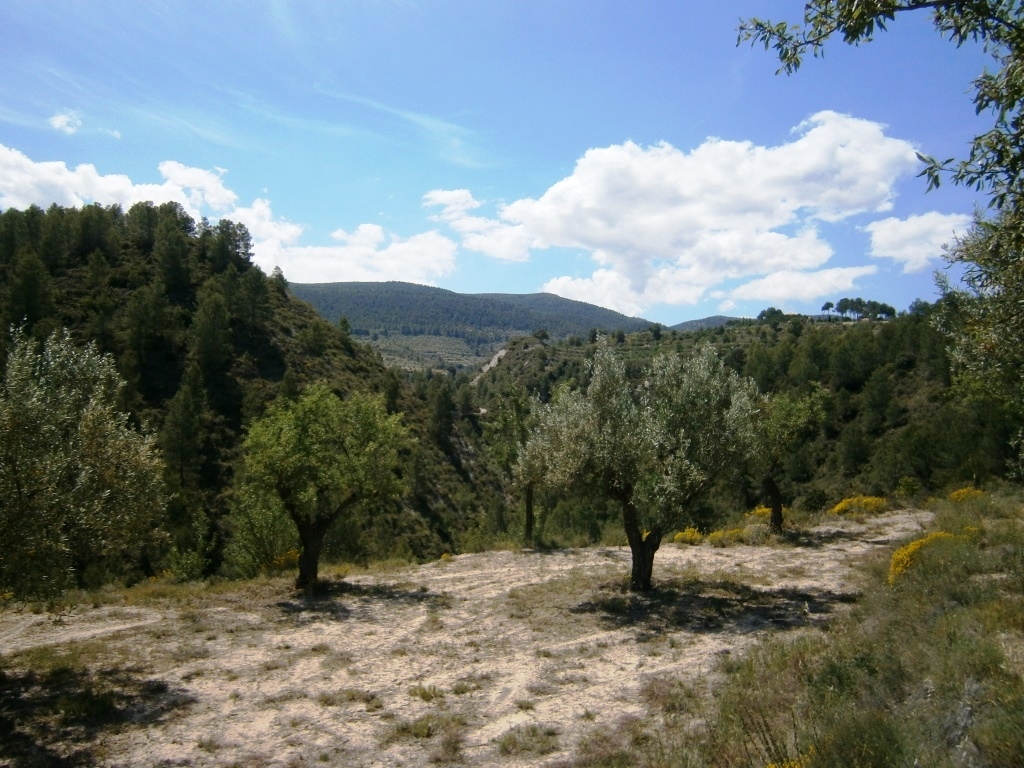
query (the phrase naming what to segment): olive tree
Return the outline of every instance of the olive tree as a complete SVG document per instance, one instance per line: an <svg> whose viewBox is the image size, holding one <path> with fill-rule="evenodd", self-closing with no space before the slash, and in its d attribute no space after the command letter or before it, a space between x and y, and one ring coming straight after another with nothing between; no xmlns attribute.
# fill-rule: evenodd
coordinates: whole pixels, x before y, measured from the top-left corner
<svg viewBox="0 0 1024 768"><path fill-rule="evenodd" d="M827 393L822 388L815 388L808 395L797 397L782 393L763 398L756 416L756 427L754 433L757 449L752 453L751 462L752 472L761 482L768 498L770 509L769 525L773 532L780 533L783 527L783 510L782 495L777 480L785 459L797 444L811 435L818 427L823 418Z"/></svg>
<svg viewBox="0 0 1024 768"><path fill-rule="evenodd" d="M403 487L397 475L399 449L407 435L399 414L388 414L382 397L356 392L341 400L323 383L311 386L295 401L279 400L251 426L244 441L243 492L249 500L263 498L269 506L279 505L295 525L300 547L296 585L299 589L316 585L319 560L325 537L332 524L343 516L368 508L374 502L398 495Z"/></svg>
<svg viewBox="0 0 1024 768"><path fill-rule="evenodd" d="M53 333L39 349L34 341L15 330L0 390L0 542L0 594L18 601L44 601L56 607L65 588L81 584L87 570L96 578L131 567L146 544L158 536L165 509L162 463L152 434L138 431L116 406L123 383L110 356L100 354L94 345L77 348L67 331Z"/></svg>
<svg viewBox="0 0 1024 768"><path fill-rule="evenodd" d="M561 489L587 484L621 506L623 522L632 557L630 584L634 590L650 590L654 557L665 534L687 522L693 504L725 470L743 461L755 446L754 421L760 398L753 382L727 370L712 348L706 346L687 359L673 354L656 358L634 385L627 377L624 365L610 347L602 347L589 364L590 381L586 388L560 392L551 403L537 410L537 425L519 461L528 473L532 467L545 467L545 482Z"/></svg>

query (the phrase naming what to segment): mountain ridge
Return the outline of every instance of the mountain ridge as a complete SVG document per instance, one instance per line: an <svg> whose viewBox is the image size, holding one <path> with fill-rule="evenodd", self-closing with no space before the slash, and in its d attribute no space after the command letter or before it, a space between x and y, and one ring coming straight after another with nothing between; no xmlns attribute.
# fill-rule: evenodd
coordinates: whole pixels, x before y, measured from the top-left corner
<svg viewBox="0 0 1024 768"><path fill-rule="evenodd" d="M660 324L638 317L632 317L599 306L549 293L514 294L496 293L467 294L436 287L398 281L380 282L291 283L289 287L296 297L311 304L321 316L335 324L344 317L352 334L367 338L389 363L406 368L479 366L512 338L543 331L553 338L587 337L594 331L608 333L641 331ZM671 328L679 330L693 330L723 325L733 318L716 316L705 320L687 321Z"/></svg>

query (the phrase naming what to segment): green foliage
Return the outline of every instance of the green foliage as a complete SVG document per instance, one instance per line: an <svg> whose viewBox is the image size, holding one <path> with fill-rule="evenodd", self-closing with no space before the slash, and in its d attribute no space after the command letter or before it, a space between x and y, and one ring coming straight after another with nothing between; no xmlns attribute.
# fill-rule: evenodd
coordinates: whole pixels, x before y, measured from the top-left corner
<svg viewBox="0 0 1024 768"><path fill-rule="evenodd" d="M1024 239L1024 213L1007 210L991 221L978 220L969 234L958 242L949 254L950 261L965 266L963 286L957 288L945 282L939 321L953 339L951 354L961 390L977 397L992 397L1006 403L1020 417L1024 417L1024 386L1020 373L1024 366L1024 318L1020 306L1024 298L1024 261L1021 256ZM1018 472L1024 471L1024 432L1017 435L1018 447Z"/></svg>
<svg viewBox="0 0 1024 768"><path fill-rule="evenodd" d="M299 543L295 525L285 511L283 505L276 496L264 494L254 485L243 485L233 499L232 510L227 522L231 538L225 552L225 561L228 572L247 578L274 571L287 559L287 553L298 548Z"/></svg>
<svg viewBox="0 0 1024 768"><path fill-rule="evenodd" d="M324 384L315 384L296 401L283 401L270 406L265 416L252 424L244 441L245 467L241 490L244 505L265 503L270 507L256 515L272 522L279 508L294 522L301 545L298 584L302 588L316 583L319 558L327 531L342 515L371 510L374 502L397 495L403 488L395 472L398 466L398 451L408 435L399 414L388 415L382 398L354 392L342 401Z"/></svg>
<svg viewBox="0 0 1024 768"><path fill-rule="evenodd" d="M782 393L764 399L755 416L757 426L754 434L755 448L750 452L755 476L761 480L771 504L770 527L774 532L781 532L783 524L783 501L777 478L781 474L783 461L817 429L824 416L824 404L828 396L822 388L816 387L807 395L799 398Z"/></svg>
<svg viewBox="0 0 1024 768"><path fill-rule="evenodd" d="M97 583L112 575L129 575L147 543L155 541L164 511L162 468L152 435L138 432L116 407L122 383L111 359L90 346L80 350L65 331L51 335L40 350L20 331L15 330L0 393L0 541L0 593L8 593L18 600L42 600L57 603L63 590L76 584Z"/></svg>
<svg viewBox="0 0 1024 768"><path fill-rule="evenodd" d="M585 389L562 391L550 404L538 410L536 428L520 460L520 473L529 476L543 470L544 483L565 489L588 485L622 506L624 527L633 555L632 587L649 590L652 560L663 536L688 521L695 501L710 488L716 478L755 448L755 416L760 400L753 383L728 370L711 347L703 347L693 356L664 355L654 358L635 385L627 378L625 365L611 346L600 345L590 367L590 381Z"/></svg>

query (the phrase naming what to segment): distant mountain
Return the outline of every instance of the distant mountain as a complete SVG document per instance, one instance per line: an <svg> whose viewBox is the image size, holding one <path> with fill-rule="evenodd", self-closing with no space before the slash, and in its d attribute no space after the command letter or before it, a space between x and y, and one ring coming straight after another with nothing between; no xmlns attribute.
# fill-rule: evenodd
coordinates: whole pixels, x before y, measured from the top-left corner
<svg viewBox="0 0 1024 768"><path fill-rule="evenodd" d="M432 334L464 338L483 334L491 340L495 334L502 336L531 333L543 327L554 338L586 334L591 329L631 332L649 327L652 323L641 318L629 317L607 309L549 294L462 294L439 288L395 281L380 283L352 282L317 284L290 284L294 296L311 303L323 317L335 323L342 316L347 318L353 333L363 334L387 332L408 335Z"/></svg>
<svg viewBox="0 0 1024 768"><path fill-rule="evenodd" d="M294 296L312 305L321 316L333 323L345 316L354 335L370 342L389 364L405 368L454 367L477 367L512 338L531 334L543 328L555 340L576 336L586 339L592 329L607 333L644 331L656 324L643 318L631 317L597 306L547 293L521 294L464 294L429 286L393 281L385 282L291 283L289 287ZM668 329L685 332L720 327L738 318L718 315L680 323Z"/></svg>

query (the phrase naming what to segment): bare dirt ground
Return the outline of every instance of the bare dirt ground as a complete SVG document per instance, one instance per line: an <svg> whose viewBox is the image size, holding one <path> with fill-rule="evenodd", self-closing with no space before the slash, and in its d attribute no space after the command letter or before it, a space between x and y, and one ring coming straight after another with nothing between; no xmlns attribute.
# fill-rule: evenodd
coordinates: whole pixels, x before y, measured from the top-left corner
<svg viewBox="0 0 1024 768"><path fill-rule="evenodd" d="M900 511L858 522L833 519L794 542L760 547L663 546L655 558L655 593L637 598L623 590L630 554L625 548L477 553L387 573L349 575L331 580L316 598L297 595L283 578L196 592L189 597L78 609L58 627L40 615L0 612L0 647L7 690L0 708L22 707L0 738L24 740L24 750L73 764L156 766L268 765L421 766L447 762L481 766L526 766L570 760L581 737L620 726L624 718L659 716L650 703L658 682L679 679L698 689L713 682L721 658L739 653L769 633L811 631L854 599L853 564L922 529L925 514ZM29 667L40 654L69 658L65 678L33 676ZM53 715L57 735L27 731L16 724L36 707ZM78 701L85 710L79 726L58 716ZM86 699L57 695L60 685L87 690ZM109 727L94 710L109 711Z"/></svg>

